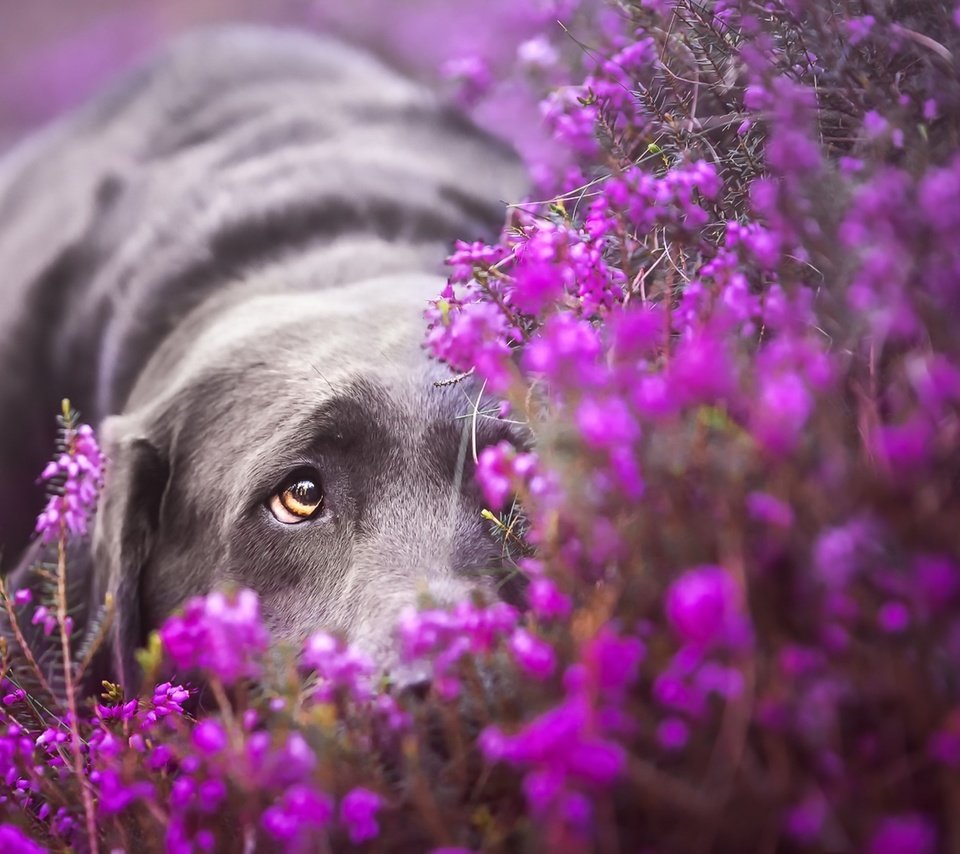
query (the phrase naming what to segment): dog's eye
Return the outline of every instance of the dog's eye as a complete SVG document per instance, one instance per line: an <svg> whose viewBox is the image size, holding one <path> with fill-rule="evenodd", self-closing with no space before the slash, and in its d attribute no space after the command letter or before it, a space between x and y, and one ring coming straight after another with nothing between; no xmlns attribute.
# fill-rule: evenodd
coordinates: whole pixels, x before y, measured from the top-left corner
<svg viewBox="0 0 960 854"><path fill-rule="evenodd" d="M269 502L269 508L277 520L286 524L295 524L313 518L321 508L323 495L318 473L314 469L304 468L296 471L285 480L271 498Z"/></svg>

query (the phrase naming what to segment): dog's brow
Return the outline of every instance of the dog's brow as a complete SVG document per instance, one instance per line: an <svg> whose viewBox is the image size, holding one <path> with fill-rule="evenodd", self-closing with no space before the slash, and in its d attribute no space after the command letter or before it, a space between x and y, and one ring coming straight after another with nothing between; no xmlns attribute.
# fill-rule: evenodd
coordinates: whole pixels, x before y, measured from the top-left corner
<svg viewBox="0 0 960 854"><path fill-rule="evenodd" d="M385 432L392 421L393 409L384 388L366 379L355 379L338 388L337 393L323 400L311 409L304 409L292 418L289 428L280 430L265 449L270 456L270 449L275 449L274 459L282 459L287 456L292 460L313 449L331 445L347 446L360 441L373 432Z"/></svg>
<svg viewBox="0 0 960 854"><path fill-rule="evenodd" d="M375 424L377 410L376 401L371 401L364 395L356 395L349 393L331 398L318 405L302 426L305 433L304 439L307 443L330 442L356 438Z"/></svg>

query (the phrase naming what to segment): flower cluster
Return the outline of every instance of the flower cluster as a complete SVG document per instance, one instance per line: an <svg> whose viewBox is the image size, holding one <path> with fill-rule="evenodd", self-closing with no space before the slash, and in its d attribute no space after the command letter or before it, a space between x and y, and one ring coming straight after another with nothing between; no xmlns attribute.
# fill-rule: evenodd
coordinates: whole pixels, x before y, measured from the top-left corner
<svg viewBox="0 0 960 854"><path fill-rule="evenodd" d="M430 657L433 665L432 685L441 697L449 700L458 696L461 686L455 672L456 665L466 657L472 662L478 657L492 652L501 640L516 627L518 615L515 609L503 602L484 608L465 601L451 610L404 611L400 616L397 629L402 653L407 662Z"/></svg>
<svg viewBox="0 0 960 854"><path fill-rule="evenodd" d="M230 685L242 678L255 676L259 673L258 657L268 645L268 636L260 620L259 602L254 591L242 590L232 597L218 591L206 597L196 597L187 602L182 614L167 621L160 633L164 647L175 666L185 671L199 668L215 673L225 684Z"/></svg>
<svg viewBox="0 0 960 854"><path fill-rule="evenodd" d="M50 491L46 506L36 521L36 530L46 543L55 541L63 526L70 534L81 536L87 533L88 517L95 506L103 471L103 457L90 425L76 423L76 415L65 401L63 415L60 420L61 431L60 452L45 468L41 474L41 480L47 484Z"/></svg>

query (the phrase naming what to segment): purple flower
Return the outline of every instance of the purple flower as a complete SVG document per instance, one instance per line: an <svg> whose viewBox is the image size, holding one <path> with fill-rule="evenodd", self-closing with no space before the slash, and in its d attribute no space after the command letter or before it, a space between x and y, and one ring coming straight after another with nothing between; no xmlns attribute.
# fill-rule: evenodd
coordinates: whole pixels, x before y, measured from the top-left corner
<svg viewBox="0 0 960 854"><path fill-rule="evenodd" d="M140 710L141 729L148 730L159 722L171 715L180 716L184 714L182 704L190 697L190 691L181 685L173 685L168 682L157 685L154 689L152 700L148 708Z"/></svg>
<svg viewBox="0 0 960 854"><path fill-rule="evenodd" d="M3 822L0 826L0 850L22 854L46 854L46 849L32 841L18 827Z"/></svg>
<svg viewBox="0 0 960 854"><path fill-rule="evenodd" d="M403 657L407 662L433 656L434 686L445 699L452 699L457 696L459 689L458 683L452 671L465 654L481 655L491 652L497 644L513 631L518 619L518 612L508 604L499 602L485 608L478 607L470 602L461 602L450 611L438 610L417 611L411 608L403 610L398 620L397 629Z"/></svg>
<svg viewBox="0 0 960 854"><path fill-rule="evenodd" d="M67 450L46 466L41 475L42 480L57 487L49 497L46 506L36 521L36 531L41 535L44 542L51 542L60 536L61 527L74 536L84 536L87 532L87 520L96 503L103 472L103 458L92 429L86 424L65 430L64 443Z"/></svg>
<svg viewBox="0 0 960 854"><path fill-rule="evenodd" d="M621 701L627 689L636 681L641 663L645 654L645 646L639 638L618 635L609 627L604 627L596 636L584 646L581 656L582 666L595 690L606 700L617 702ZM575 681L568 679L568 691Z"/></svg>
<svg viewBox="0 0 960 854"><path fill-rule="evenodd" d="M229 686L242 678L253 678L259 674L259 659L269 643L269 636L261 621L259 603L255 592L245 589L230 597L219 591L189 600L184 607L183 614L168 618L159 631L166 652L177 667L183 669L200 668L216 676Z"/></svg>
<svg viewBox="0 0 960 854"><path fill-rule="evenodd" d="M318 681L313 695L320 701L329 702L341 691L357 702L364 702L372 696L372 679L375 668L373 662L367 655L352 647L346 646L333 636L323 632L319 632L310 636L306 642L302 659L305 666L315 672Z"/></svg>
<svg viewBox="0 0 960 854"><path fill-rule="evenodd" d="M493 84L493 77L489 68L484 60L478 56L464 56L450 59L443 63L440 69L440 76L457 84L457 99L459 104L464 107L471 107L484 96Z"/></svg>
<svg viewBox="0 0 960 854"><path fill-rule="evenodd" d="M667 718L658 725L656 735L658 743L667 751L677 751L685 747L689 739L689 729L682 719L676 718Z"/></svg>
<svg viewBox="0 0 960 854"><path fill-rule="evenodd" d="M856 45L867 38L872 30L876 22L875 16L870 15L865 15L848 19L844 22L849 38L851 44Z"/></svg>
<svg viewBox="0 0 960 854"><path fill-rule="evenodd" d="M199 722L194 726L192 734L193 743L202 754L213 755L225 749L228 743L227 734L218 720L208 718Z"/></svg>
<svg viewBox="0 0 960 854"><path fill-rule="evenodd" d="M36 608L31 619L31 625L43 624L43 631L45 636L49 636L53 631L57 624L56 616L45 606L41 606Z"/></svg>
<svg viewBox="0 0 960 854"><path fill-rule="evenodd" d="M202 812L211 813L215 811L220 807L227 796L227 788L225 783L220 779L214 777L204 781L198 786L197 793L197 805Z"/></svg>
<svg viewBox="0 0 960 854"><path fill-rule="evenodd" d="M113 815L122 811L135 801L153 798L154 792L153 785L147 781L125 782L118 772L110 769L93 771L89 777L97 788L99 795L99 808L105 816Z"/></svg>
<svg viewBox="0 0 960 854"><path fill-rule="evenodd" d="M476 478L490 507L497 512L505 506L513 489L513 461L516 456L516 449L509 442L504 441L484 448L479 455L477 463Z"/></svg>
<svg viewBox="0 0 960 854"><path fill-rule="evenodd" d="M103 720L114 720L125 721L133 719L137 712L138 708L138 700L134 699L126 703L120 703L109 706L97 704L96 709L98 716Z"/></svg>
<svg viewBox="0 0 960 854"><path fill-rule="evenodd" d="M819 837L827 816L827 803L821 795L813 794L787 812L785 823L785 831L793 839L802 844L812 845Z"/></svg>
<svg viewBox="0 0 960 854"><path fill-rule="evenodd" d="M767 493L761 492L752 492L747 497L746 501L748 514L758 521L777 527L786 529L792 526L794 519L794 514L789 505L777 498Z"/></svg>
<svg viewBox="0 0 960 854"><path fill-rule="evenodd" d="M523 628L516 628L510 638L509 647L514 659L521 668L528 674L539 680L547 679L554 672L556 663L553 648L547 643Z"/></svg>
<svg viewBox="0 0 960 854"><path fill-rule="evenodd" d="M382 801L379 795L365 788L357 787L349 792L342 800L340 808L340 819L347 827L349 837L352 843L357 844L376 838L379 833L379 827L376 821L376 815L382 806Z"/></svg>
<svg viewBox="0 0 960 854"><path fill-rule="evenodd" d="M669 587L666 596L666 613L672 628L683 641L698 646L707 646L722 638L737 610L736 585L726 570L717 566L704 566L686 572Z"/></svg>
<svg viewBox="0 0 960 854"><path fill-rule="evenodd" d="M541 330L540 336L528 344L524 350L524 359L527 370L551 379L566 379L571 382L591 385L599 378L600 373L596 363L601 351L600 342L596 331L592 325L569 314L559 313L548 318Z"/></svg>
<svg viewBox="0 0 960 854"><path fill-rule="evenodd" d="M534 614L539 618L545 620L552 620L566 618L572 610L572 602L570 597L560 591L554 582L546 578L532 578L526 592L527 602Z"/></svg>
<svg viewBox="0 0 960 854"><path fill-rule="evenodd" d="M938 834L935 827L926 817L916 814L891 817L883 820L872 835L868 850L870 854L932 854L936 851Z"/></svg>
<svg viewBox="0 0 960 854"><path fill-rule="evenodd" d="M247 741L247 753L250 767L258 783L264 787L284 787L305 782L315 767L317 761L315 753L299 731L293 731L288 735L279 748L275 748L268 732L259 731L252 734Z"/></svg>
<svg viewBox="0 0 960 854"><path fill-rule="evenodd" d="M605 790L622 774L626 763L626 754L621 745L602 736L592 725L587 697L573 696L535 718L513 735L508 735L495 725L487 727L481 734L478 744L488 761L509 763L526 769L524 788L528 802L535 812L546 811L568 786L573 784L587 791Z"/></svg>
<svg viewBox="0 0 960 854"><path fill-rule="evenodd" d="M577 414L577 424L588 447L597 449L610 448L626 445L636 440L639 434L637 423L624 401L615 397L605 399L587 398L581 405Z"/></svg>
<svg viewBox="0 0 960 854"><path fill-rule="evenodd" d="M828 588L839 589L850 583L876 553L880 535L875 525L868 519L858 518L843 525L825 530L817 539L813 546L813 555L814 567L819 578Z"/></svg>
<svg viewBox="0 0 960 854"><path fill-rule="evenodd" d="M914 565L914 572L917 582L917 594L924 606L932 613L941 613L948 609L960 592L960 569L955 562L946 556L926 555L917 558Z"/></svg>
<svg viewBox="0 0 960 854"><path fill-rule="evenodd" d="M594 812L592 802L581 793L568 791L562 794L559 799L558 812L566 824L578 833L585 834L590 830Z"/></svg>
<svg viewBox="0 0 960 854"><path fill-rule="evenodd" d="M411 716L400 707L395 698L388 694L382 693L376 696L374 703L375 712L389 732L396 733L401 733L409 730L412 722Z"/></svg>
<svg viewBox="0 0 960 854"><path fill-rule="evenodd" d="M26 692L22 689L18 688L14 688L3 696L2 701L3 705L14 705L24 700L26 696ZM8 687L8 683L4 682L4 687Z"/></svg>
<svg viewBox="0 0 960 854"><path fill-rule="evenodd" d="M813 409L813 400L806 383L797 373L788 371L767 375L761 378L752 426L753 433L761 444L772 454L787 454L795 448Z"/></svg>
<svg viewBox="0 0 960 854"><path fill-rule="evenodd" d="M463 372L474 370L487 381L491 391L502 391L508 387L511 376L510 358L511 354L510 342L519 334L513 327L499 306L493 303L476 301L456 304L442 298L424 313L428 320L427 346L435 357L447 363L455 370Z"/></svg>
<svg viewBox="0 0 960 854"><path fill-rule="evenodd" d="M712 334L701 334L685 341L678 349L670 370L670 380L675 398L687 405L711 404L732 396L736 387L735 374L726 345Z"/></svg>
<svg viewBox="0 0 960 854"><path fill-rule="evenodd" d="M332 818L334 810L333 800L325 793L304 785L295 785L288 789L277 804L270 807L263 813L262 824L265 830L275 838L287 842L294 840L304 832L314 833L326 827Z"/></svg>
<svg viewBox="0 0 960 854"><path fill-rule="evenodd" d="M904 603L894 601L883 603L878 612L877 621L882 630L890 634L901 633L909 627L911 620L910 611Z"/></svg>
<svg viewBox="0 0 960 854"><path fill-rule="evenodd" d="M459 240L455 244L455 251L448 257L446 263L453 268L449 280L453 283L463 283L468 281L472 278L475 267L487 268L499 262L505 257L506 252L503 246L492 246L479 242L469 243Z"/></svg>
<svg viewBox="0 0 960 854"><path fill-rule="evenodd" d="M928 746L928 754L936 761L952 768L960 768L960 710L955 710L948 718L943 727L931 736Z"/></svg>

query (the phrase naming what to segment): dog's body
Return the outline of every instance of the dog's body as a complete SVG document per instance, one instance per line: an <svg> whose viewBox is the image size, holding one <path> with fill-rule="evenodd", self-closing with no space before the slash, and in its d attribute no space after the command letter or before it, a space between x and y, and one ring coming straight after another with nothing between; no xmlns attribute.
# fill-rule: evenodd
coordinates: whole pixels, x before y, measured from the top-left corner
<svg viewBox="0 0 960 854"><path fill-rule="evenodd" d="M442 288L441 262L454 238L489 237L503 218L503 201L522 192L521 172L511 153L413 85L366 56L331 42L290 33L240 28L189 37L98 100L15 151L0 164L0 528L7 566L23 546L42 500L34 479L52 450L59 399L67 395L101 434L109 462L88 564L92 602L112 590L119 608L115 644L121 675L130 678L131 654L147 633L188 597L228 582L259 591L268 623L279 637L295 639L320 626L339 630L376 653L383 649L395 611L424 591L444 601L462 593L477 573L495 566L499 553L483 526L475 488L461 485L467 388L434 386L445 374L421 350L423 308ZM296 525L272 516L270 502L287 475L305 468L318 473L323 492L322 511Z"/></svg>

